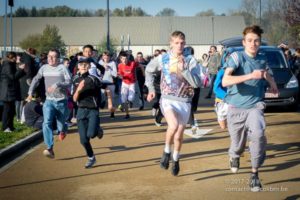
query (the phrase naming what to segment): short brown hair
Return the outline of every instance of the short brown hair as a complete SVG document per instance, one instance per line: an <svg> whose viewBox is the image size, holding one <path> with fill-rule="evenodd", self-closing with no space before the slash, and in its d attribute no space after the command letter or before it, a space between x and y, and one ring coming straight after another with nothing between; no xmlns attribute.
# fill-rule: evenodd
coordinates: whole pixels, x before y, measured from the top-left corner
<svg viewBox="0 0 300 200"><path fill-rule="evenodd" d="M174 31L171 35L171 37L178 37L184 40L185 40L185 34L183 32L179 31Z"/></svg>
<svg viewBox="0 0 300 200"><path fill-rule="evenodd" d="M243 36L245 37L248 33L252 33L257 34L261 39L262 32L263 34L263 29L259 28L261 27L257 25L254 25L246 27L243 31Z"/></svg>

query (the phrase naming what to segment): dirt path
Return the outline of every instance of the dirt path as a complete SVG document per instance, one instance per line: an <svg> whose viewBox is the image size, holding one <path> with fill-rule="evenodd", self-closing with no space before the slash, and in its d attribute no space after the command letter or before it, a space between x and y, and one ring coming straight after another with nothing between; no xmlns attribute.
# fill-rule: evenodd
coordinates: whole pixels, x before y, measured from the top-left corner
<svg viewBox="0 0 300 200"><path fill-rule="evenodd" d="M45 145L41 144L11 167L0 174L0 199L6 200L17 199L99 199L103 200L130 199L156 200L161 199L184 199L188 200L205 199L295 199L300 198L300 118L300 113L266 113L268 127L266 132L268 137L268 157L260 173L265 192L255 193L248 192L248 182L250 166L248 152L241 160L241 169L239 174L231 174L228 168L228 157L227 153L229 142L228 133L218 128L213 111L211 107L201 107L196 115L202 129L213 129L207 134L198 140L185 135L181 158L181 170L178 177L172 177L170 170L161 170L158 164L164 145L164 133L166 126L156 127L150 114L150 110L132 112L132 118L128 121L123 120L123 113L117 113L116 120L108 119L108 113L103 113L104 119L102 124L106 134L102 140L95 139L91 141L98 161L93 169L84 169L86 157L76 132L69 134L63 142L55 141L55 149L56 157L53 161L41 155Z"/></svg>

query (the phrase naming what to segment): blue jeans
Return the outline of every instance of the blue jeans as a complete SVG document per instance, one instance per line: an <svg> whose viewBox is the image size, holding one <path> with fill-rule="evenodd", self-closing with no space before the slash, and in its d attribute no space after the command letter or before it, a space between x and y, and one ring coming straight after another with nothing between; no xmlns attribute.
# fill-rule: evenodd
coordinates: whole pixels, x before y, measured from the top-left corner
<svg viewBox="0 0 300 200"><path fill-rule="evenodd" d="M43 114L44 118L43 125L43 131L44 143L46 144L48 149L52 148L53 146L53 121L56 120L57 122L57 127L59 132L61 131L65 132L67 131L67 127L65 124L67 113L67 100L53 101L55 100L46 100L43 106Z"/></svg>
<svg viewBox="0 0 300 200"><path fill-rule="evenodd" d="M213 92L213 88L216 77L216 74L210 74L210 86L209 91L207 96L211 97L211 96Z"/></svg>

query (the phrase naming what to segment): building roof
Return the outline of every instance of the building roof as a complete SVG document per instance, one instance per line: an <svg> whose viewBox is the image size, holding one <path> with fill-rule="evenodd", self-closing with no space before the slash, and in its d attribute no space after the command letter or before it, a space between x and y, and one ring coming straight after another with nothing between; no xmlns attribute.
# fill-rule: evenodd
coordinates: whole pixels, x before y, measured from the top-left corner
<svg viewBox="0 0 300 200"><path fill-rule="evenodd" d="M223 39L236 36L241 35L245 25L244 20L242 16L226 16L196 17L110 17L110 37L115 39L120 44L122 34L127 45L129 35L131 45L167 45L168 43L170 34L175 30L179 30L185 33L187 44L194 45L203 45L216 44ZM30 35L41 33L47 24L55 25L59 28L59 32L66 45L77 46L88 44L96 45L106 38L107 28L106 17L27 17L21 18L13 18L13 40L14 46L18 46L19 42ZM7 45L9 45L10 38L9 35L9 17L7 23ZM3 46L4 34L2 30L0 33L0 45ZM4 18L2 16L0 23L1 31L3 27Z"/></svg>

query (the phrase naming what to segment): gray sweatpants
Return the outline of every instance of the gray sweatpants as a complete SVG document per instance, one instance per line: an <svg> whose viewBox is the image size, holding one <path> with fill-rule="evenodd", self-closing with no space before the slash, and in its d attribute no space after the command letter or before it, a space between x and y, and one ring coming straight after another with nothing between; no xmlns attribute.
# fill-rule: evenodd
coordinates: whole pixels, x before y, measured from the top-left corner
<svg viewBox="0 0 300 200"><path fill-rule="evenodd" d="M227 120L228 124L228 130L231 138L231 142L229 150L229 156L233 158L239 157L244 151L247 139L248 138L250 142L249 146L251 158L251 162L252 168L259 168L263 163L265 158L266 140L265 133L264 135L266 124L265 126L264 111L265 106L264 102L258 102L254 108L248 109L236 108L230 106L228 110Z"/></svg>

